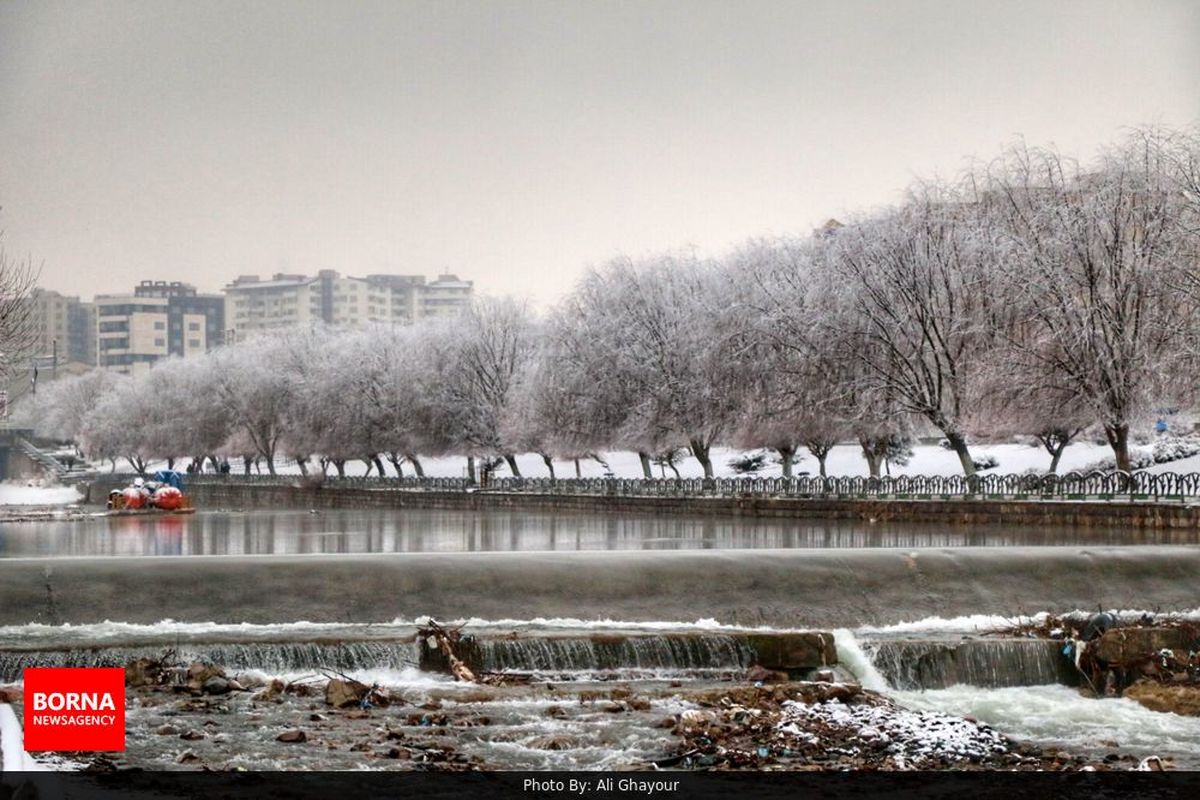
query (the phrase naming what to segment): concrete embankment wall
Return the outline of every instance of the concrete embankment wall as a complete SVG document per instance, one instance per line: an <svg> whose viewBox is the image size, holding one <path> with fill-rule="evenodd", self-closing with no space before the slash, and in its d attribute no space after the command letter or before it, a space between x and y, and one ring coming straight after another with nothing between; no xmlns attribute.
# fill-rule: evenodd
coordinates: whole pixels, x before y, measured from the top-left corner
<svg viewBox="0 0 1200 800"><path fill-rule="evenodd" d="M411 491L256 484L234 482L190 485L188 491L197 506L207 509L298 509L408 508L462 510L515 510L605 513L673 514L754 517L842 519L963 524L994 524L1150 528L1200 528L1200 505L1161 502L963 499L941 500L898 500L716 496L666 497L642 497L489 492ZM88 502L102 503L113 485L103 479L89 486Z"/></svg>
<svg viewBox="0 0 1200 800"><path fill-rule="evenodd" d="M1057 547L902 550L821 550L480 553L421 553L318 556L0 559L0 624L120 621L150 623L162 620L266 623L291 621L366 622L431 615L444 619L562 617L692 621L709 617L728 623L816 628L848 627L970 614L1011 614L1096 607L1190 609L1199 605L1200 547Z"/></svg>

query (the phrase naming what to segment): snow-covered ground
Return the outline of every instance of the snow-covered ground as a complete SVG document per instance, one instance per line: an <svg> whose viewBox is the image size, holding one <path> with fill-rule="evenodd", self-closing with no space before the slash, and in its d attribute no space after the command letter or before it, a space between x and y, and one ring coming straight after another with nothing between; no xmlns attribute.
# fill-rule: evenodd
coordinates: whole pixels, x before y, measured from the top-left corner
<svg viewBox="0 0 1200 800"><path fill-rule="evenodd" d="M0 506L9 505L25 506L34 505L66 505L79 502L83 498L74 487L62 486L35 486L6 482L0 484Z"/></svg>
<svg viewBox="0 0 1200 800"><path fill-rule="evenodd" d="M972 446L972 453L977 460L988 454L998 459L998 466L989 472L1002 473L1019 473L1034 468L1045 471L1051 460L1043 448L1014 443ZM890 474L959 475L961 468L957 456L947 449L932 444L916 446L908 466L891 465ZM844 444L834 447L827 459L828 475L869 475L867 465L857 444ZM1081 441L1069 446L1062 457L1059 468L1060 474L1086 465L1112 454L1109 447ZM432 477L465 477L466 461L464 457L422 458L426 474ZM616 477L637 478L642 474L637 454L630 452L609 452L601 454ZM739 475L728 463L746 452L727 448L713 448L712 455L715 473L722 478ZM548 477L548 470L538 454L521 454L516 459L524 477ZM702 477L703 473L698 461L687 455L676 464L681 476L687 478ZM817 460L805 452L798 455L794 467L795 474L818 473ZM580 461L582 477L604 477L605 467L592 458ZM574 462L555 460L557 478L575 477ZM765 477L778 477L782 470L768 453L768 463L757 475ZM346 464L347 474L360 475L366 470L361 460ZM295 464L278 462L278 472L293 474L300 472ZM653 467L655 476L674 477L670 468ZM507 476L508 468L503 464L496 475ZM242 464L232 463L235 473L240 472ZM391 465L387 464L388 474L392 474Z"/></svg>

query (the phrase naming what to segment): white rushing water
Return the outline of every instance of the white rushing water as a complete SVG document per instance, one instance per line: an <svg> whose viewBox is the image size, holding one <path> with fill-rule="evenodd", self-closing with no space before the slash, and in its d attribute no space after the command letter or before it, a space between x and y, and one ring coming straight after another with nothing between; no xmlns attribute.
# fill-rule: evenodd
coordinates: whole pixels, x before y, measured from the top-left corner
<svg viewBox="0 0 1200 800"><path fill-rule="evenodd" d="M867 688L887 694L905 707L973 718L1017 740L1093 755L1119 751L1143 755L1172 755L1180 768L1200 769L1200 718L1152 711L1128 698L1091 699L1074 688L1060 685L983 688L962 684L936 690L894 691L860 643L855 632L842 629L835 632L839 661ZM895 626L890 629L870 629L875 633L919 630L945 633L954 630L949 621L929 619L918 625Z"/></svg>
<svg viewBox="0 0 1200 800"><path fill-rule="evenodd" d="M871 657L879 641L933 637L949 641L1010 625L1014 619L994 616L975 616L950 619L930 618L884 627L835 630L839 662L867 688L887 694L908 709L971 717L1014 739L1092 756L1115 752L1174 757L1176 767L1200 769L1200 719L1151 711L1129 699L1091 699L1070 687L1055 684L997 688L957 684L947 688L906 691L894 689ZM345 637L367 640L361 647L399 647L390 642L413 633L426 620L418 617L371 625L296 623L273 625L235 625L163 621L155 626L109 622L91 625L31 625L0 627L0 648L6 642L27 653L34 647L69 648L178 645L192 641L232 642L252 649L266 649L281 640L307 641ZM703 618L692 622L639 622L564 618L472 619L452 621L473 632L520 631L524 633L631 631L647 635L676 631L725 635L738 630L772 630L768 628L742 628ZM573 719L551 724L517 705L498 703L490 709L494 715L513 714L509 740L479 744L493 753L503 752L514 764L543 766L526 740L547 734L544 726L583 742L587 720ZM449 676L430 673L375 658L369 657L345 670L356 678L409 692L435 689L454 692ZM0 706L0 738L7 738L6 759L10 759L16 721L11 709ZM636 730L621 728L605 746L619 749L641 736ZM607 754L576 754L580 762L593 768L608 765ZM291 667L270 674L297 679L313 672ZM1143 611L1121 611L1123 618L1137 618ZM1189 611L1181 615L1198 619L1200 611ZM545 645L533 636L530 644Z"/></svg>

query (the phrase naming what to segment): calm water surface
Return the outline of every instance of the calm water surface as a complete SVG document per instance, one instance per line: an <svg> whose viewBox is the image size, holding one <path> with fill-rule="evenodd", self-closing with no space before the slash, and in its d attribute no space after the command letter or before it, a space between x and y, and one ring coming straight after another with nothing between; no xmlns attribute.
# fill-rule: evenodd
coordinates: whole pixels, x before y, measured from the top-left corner
<svg viewBox="0 0 1200 800"><path fill-rule="evenodd" d="M978 525L974 526L853 521L796 520L500 511L385 510L203 512L190 516L89 518L77 520L0 523L0 558L32 556L156 556L427 552L734 549L782 548L985 547L1056 545L1200 544L1200 531Z"/></svg>

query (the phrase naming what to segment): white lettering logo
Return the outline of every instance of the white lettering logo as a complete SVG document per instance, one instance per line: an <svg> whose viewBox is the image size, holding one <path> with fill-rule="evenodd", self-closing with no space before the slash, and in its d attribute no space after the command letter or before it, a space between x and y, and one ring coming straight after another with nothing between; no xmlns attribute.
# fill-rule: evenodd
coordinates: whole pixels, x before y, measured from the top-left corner
<svg viewBox="0 0 1200 800"><path fill-rule="evenodd" d="M33 696L33 709L37 711L80 711L115 710L115 703L110 693L81 693L73 692L61 693L57 692L51 693L35 692Z"/></svg>

